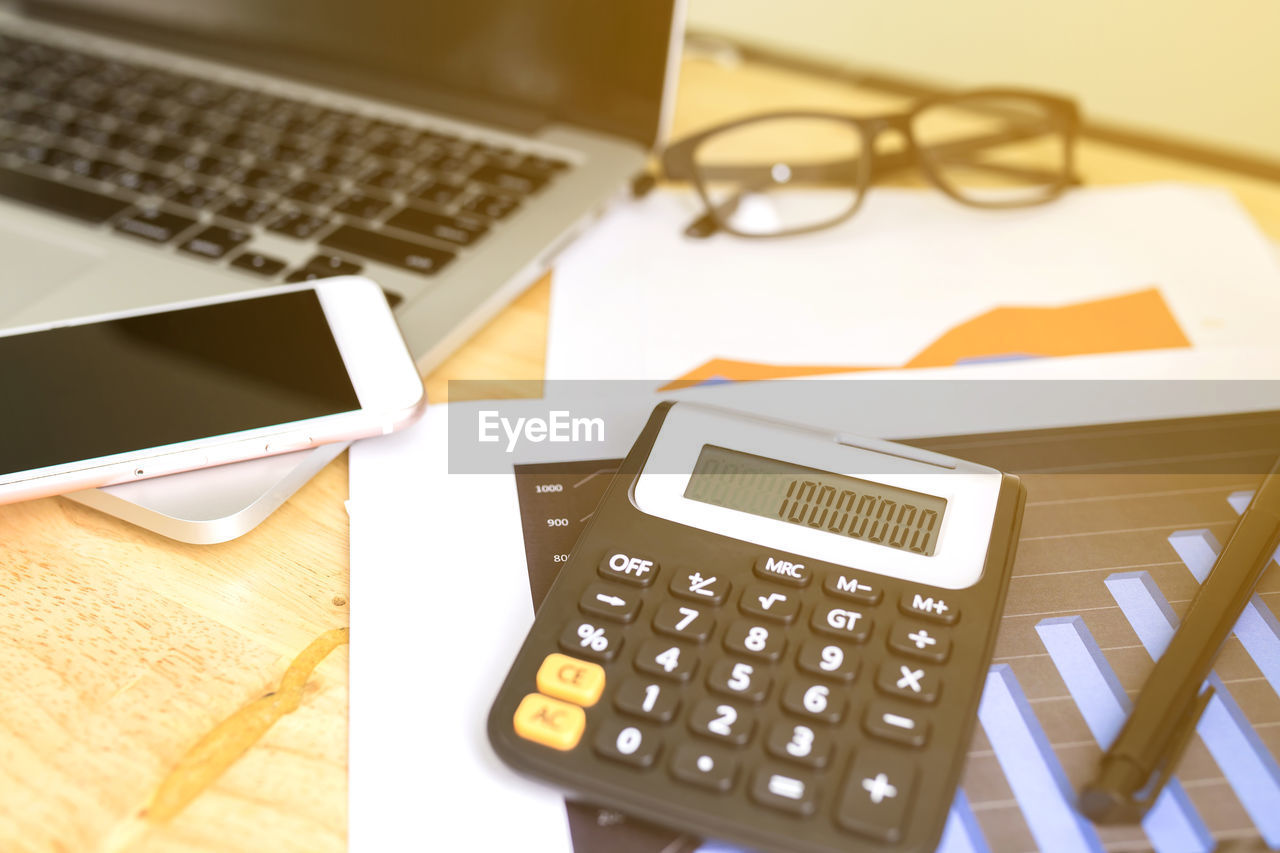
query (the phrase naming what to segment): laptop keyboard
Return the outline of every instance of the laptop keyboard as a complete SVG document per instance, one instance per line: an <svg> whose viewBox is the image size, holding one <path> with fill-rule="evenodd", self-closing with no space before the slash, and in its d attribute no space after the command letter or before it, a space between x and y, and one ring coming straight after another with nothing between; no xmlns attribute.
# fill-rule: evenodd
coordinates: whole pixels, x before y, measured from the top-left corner
<svg viewBox="0 0 1280 853"><path fill-rule="evenodd" d="M221 264L259 280L300 281L359 272L371 260L429 277L481 242L528 197L542 190L569 166L563 161L431 130L363 116L284 97L0 34L0 195L95 224L109 223L115 232L152 245L175 247L183 256ZM311 246L315 255L300 265L260 252L250 244L263 232Z"/></svg>

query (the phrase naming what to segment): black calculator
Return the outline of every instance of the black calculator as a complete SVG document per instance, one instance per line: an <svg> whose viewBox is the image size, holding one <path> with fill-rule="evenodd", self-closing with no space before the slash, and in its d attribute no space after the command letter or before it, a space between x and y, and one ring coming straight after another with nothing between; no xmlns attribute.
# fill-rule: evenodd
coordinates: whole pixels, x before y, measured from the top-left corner
<svg viewBox="0 0 1280 853"><path fill-rule="evenodd" d="M1009 581L1026 494L1019 479L994 469L897 443L838 434L679 401L657 407L552 586L491 709L487 732L498 755L516 770L562 789L570 796L687 832L764 851L935 850L959 780Z"/></svg>

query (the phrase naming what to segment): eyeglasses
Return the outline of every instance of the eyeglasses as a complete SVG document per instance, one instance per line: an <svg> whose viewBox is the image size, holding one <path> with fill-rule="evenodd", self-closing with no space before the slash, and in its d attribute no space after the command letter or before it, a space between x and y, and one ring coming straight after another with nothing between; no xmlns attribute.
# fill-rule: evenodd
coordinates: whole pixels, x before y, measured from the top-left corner
<svg viewBox="0 0 1280 853"><path fill-rule="evenodd" d="M1077 106L1068 99L1018 89L987 89L923 100L905 112L867 117L815 112L777 112L735 121L689 136L669 146L662 155L663 172L671 180L692 180L707 210L685 233L703 237L720 230L742 237L778 237L815 231L846 221L859 209L868 186L886 176L917 165L932 184L957 201L974 207L1005 208L1042 204L1058 197L1068 187L1079 183L1073 168L1073 148L1080 121ZM887 154L875 153L875 141L886 129L901 132L906 148ZM815 192L793 193L796 188L810 188Z"/></svg>

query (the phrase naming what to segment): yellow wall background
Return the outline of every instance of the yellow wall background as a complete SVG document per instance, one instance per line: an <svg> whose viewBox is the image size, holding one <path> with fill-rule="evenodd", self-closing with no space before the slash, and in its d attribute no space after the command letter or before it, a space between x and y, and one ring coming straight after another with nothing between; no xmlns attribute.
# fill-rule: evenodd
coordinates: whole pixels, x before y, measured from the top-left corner
<svg viewBox="0 0 1280 853"><path fill-rule="evenodd" d="M1280 1L1264 0L934 0L688 0L690 29L822 62L947 86L1013 84L1056 90L1076 98L1090 118L1280 162Z"/></svg>

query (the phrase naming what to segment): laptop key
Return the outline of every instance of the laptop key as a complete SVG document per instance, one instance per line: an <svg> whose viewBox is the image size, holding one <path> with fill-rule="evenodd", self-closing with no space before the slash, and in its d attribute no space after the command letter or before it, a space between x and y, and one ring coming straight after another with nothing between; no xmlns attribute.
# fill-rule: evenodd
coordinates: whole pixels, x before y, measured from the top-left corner
<svg viewBox="0 0 1280 853"><path fill-rule="evenodd" d="M166 193L175 186L175 182L169 178L142 170L122 169L110 178L113 183L125 189L144 195L161 195Z"/></svg>
<svg viewBox="0 0 1280 853"><path fill-rule="evenodd" d="M284 269L286 265L284 261L255 252L249 251L240 254L229 263L231 267L250 272L265 277L272 277Z"/></svg>
<svg viewBox="0 0 1280 853"><path fill-rule="evenodd" d="M290 210L283 213L267 225L268 230L288 236L305 240L312 238L329 224L329 219L298 211Z"/></svg>
<svg viewBox="0 0 1280 853"><path fill-rule="evenodd" d="M489 194L481 194L471 198L461 207L464 211L482 216L489 219L502 219L519 207L519 201L511 197Z"/></svg>
<svg viewBox="0 0 1280 853"><path fill-rule="evenodd" d="M455 258L454 253L349 225L344 225L322 239L321 244L331 248L425 275L433 275Z"/></svg>
<svg viewBox="0 0 1280 853"><path fill-rule="evenodd" d="M408 192L416 185L421 183L421 179L412 173L405 173L392 169L382 169L361 179L361 183L373 188L381 190L402 191Z"/></svg>
<svg viewBox="0 0 1280 853"><path fill-rule="evenodd" d="M488 226L474 220L466 220L411 207L402 210L386 221L385 225L462 246L470 245L487 232Z"/></svg>
<svg viewBox="0 0 1280 853"><path fill-rule="evenodd" d="M220 226L209 226L188 240L180 246L180 250L190 254L215 260L220 259L250 239L252 235L247 231L236 229L230 229Z"/></svg>
<svg viewBox="0 0 1280 853"><path fill-rule="evenodd" d="M101 223L129 208L129 202L0 167L0 196L93 223Z"/></svg>
<svg viewBox="0 0 1280 853"><path fill-rule="evenodd" d="M290 198L310 205L321 205L325 203L338 193L338 188L332 185L319 183L311 181L305 181L293 187L286 195Z"/></svg>
<svg viewBox="0 0 1280 853"><path fill-rule="evenodd" d="M465 188L461 185L434 179L416 192L416 198L438 205L447 205L459 196Z"/></svg>
<svg viewBox="0 0 1280 853"><path fill-rule="evenodd" d="M156 243L167 243L196 224L196 220L161 210L143 210L115 222L115 230Z"/></svg>
<svg viewBox="0 0 1280 853"><path fill-rule="evenodd" d="M333 211L363 219L373 219L389 206L389 202L381 198L364 194L357 191L349 195L334 205Z"/></svg>
<svg viewBox="0 0 1280 853"><path fill-rule="evenodd" d="M501 168L491 165L485 165L470 176L472 180L478 181L508 192L524 195L534 192L544 186L548 179L545 175L541 175L528 171L520 171L510 168Z"/></svg>
<svg viewBox="0 0 1280 853"><path fill-rule="evenodd" d="M169 196L170 201L178 203L190 208L198 210L209 208L221 196L217 192L209 188L196 184L186 184L181 186Z"/></svg>
<svg viewBox="0 0 1280 853"><path fill-rule="evenodd" d="M311 258L302 268L306 270L324 273L329 276L356 275L362 270L362 265L331 255L321 254Z"/></svg>
<svg viewBox="0 0 1280 853"><path fill-rule="evenodd" d="M218 210L218 215L246 224L254 224L259 222L276 208L273 204L246 197L241 197L233 200Z"/></svg>
<svg viewBox="0 0 1280 853"><path fill-rule="evenodd" d="M259 168L239 169L227 176L230 181L252 189L273 192L279 192L287 189L291 182L289 178L281 173Z"/></svg>

